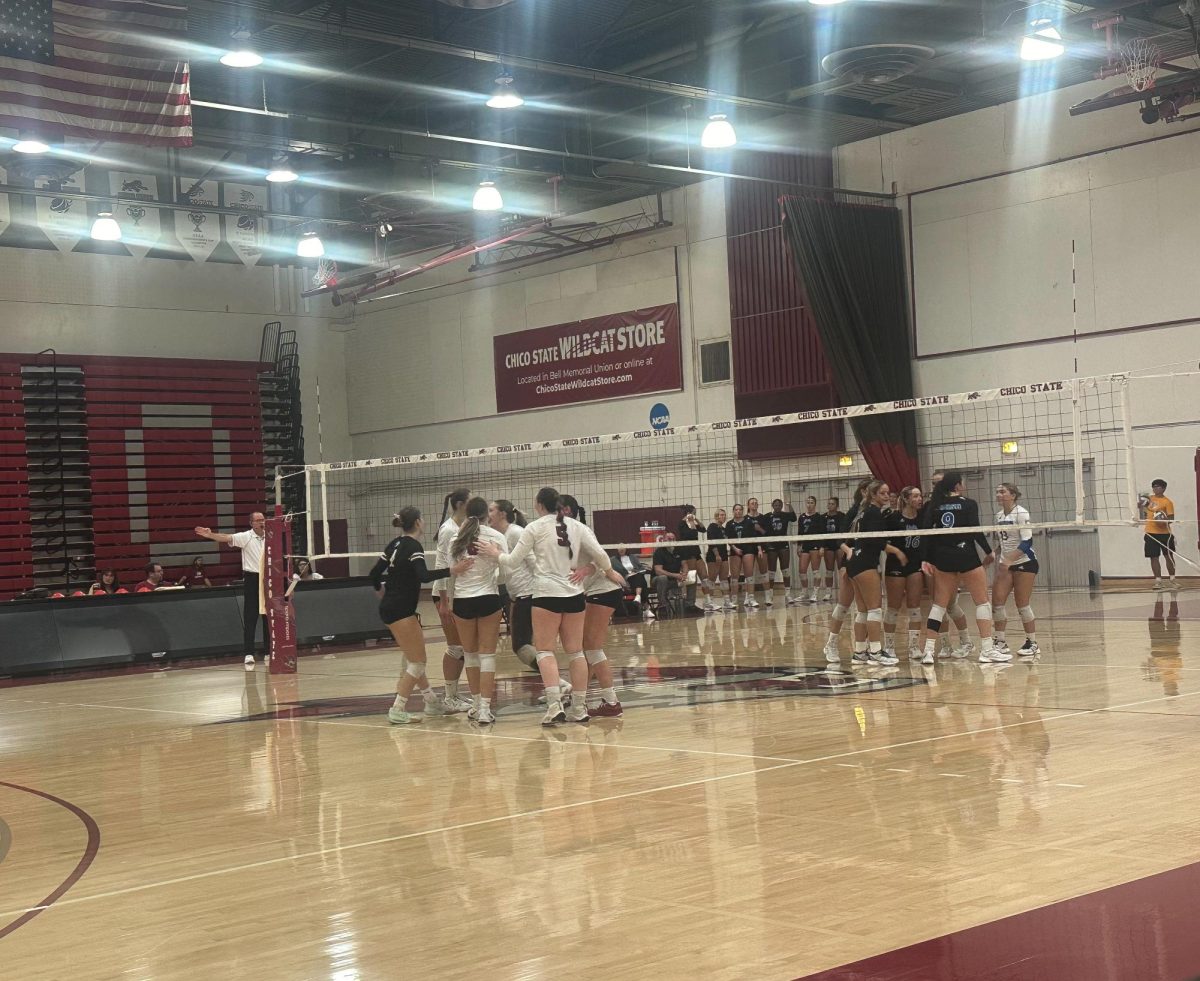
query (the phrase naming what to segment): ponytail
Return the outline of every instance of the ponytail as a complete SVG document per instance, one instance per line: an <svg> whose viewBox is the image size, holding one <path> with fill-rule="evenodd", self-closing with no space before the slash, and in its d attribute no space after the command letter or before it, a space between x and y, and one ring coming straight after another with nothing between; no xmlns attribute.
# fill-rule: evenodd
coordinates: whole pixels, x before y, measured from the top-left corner
<svg viewBox="0 0 1200 981"><path fill-rule="evenodd" d="M542 487L536 497L537 503L549 514L555 515L556 521L557 541L560 546L567 548L569 558L574 559L573 547L570 542L569 534L565 519L566 515L563 509L563 499L554 487Z"/></svg>
<svg viewBox="0 0 1200 981"><path fill-rule="evenodd" d="M458 559L467 553L474 554L474 547L479 535L482 519L487 517L487 501L478 497L470 499L467 505L467 516L452 543L450 551L453 558Z"/></svg>
<svg viewBox="0 0 1200 981"><path fill-rule="evenodd" d="M529 523L524 514L518 509L514 505L510 500L504 499L497 499L494 503L495 507L505 515L506 521L510 524L515 524L522 527Z"/></svg>
<svg viewBox="0 0 1200 981"><path fill-rule="evenodd" d="M571 517L580 522L586 524L586 511L579 503L576 498L570 495L560 495L559 500L559 510L563 511L567 517Z"/></svg>

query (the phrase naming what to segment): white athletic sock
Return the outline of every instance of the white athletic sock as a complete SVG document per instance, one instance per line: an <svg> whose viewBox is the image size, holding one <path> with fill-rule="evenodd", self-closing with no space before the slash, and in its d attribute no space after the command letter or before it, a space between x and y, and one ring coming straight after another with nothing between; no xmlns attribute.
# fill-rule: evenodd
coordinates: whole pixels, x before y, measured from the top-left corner
<svg viewBox="0 0 1200 981"><path fill-rule="evenodd" d="M603 701L608 704L613 704L617 702L617 698L614 688L610 687L608 688L603 688L600 693Z"/></svg>
<svg viewBox="0 0 1200 981"><path fill-rule="evenodd" d="M445 680L445 693L447 698L458 698L459 682L457 681Z"/></svg>
<svg viewBox="0 0 1200 981"><path fill-rule="evenodd" d="M910 649L918 647L919 641L920 631L912 630L908 630L908 641Z"/></svg>
<svg viewBox="0 0 1200 981"><path fill-rule="evenodd" d="M561 702L561 688L558 686L547 686L545 689L547 704Z"/></svg>
<svg viewBox="0 0 1200 981"><path fill-rule="evenodd" d="M837 647L839 635L831 631L828 635L827 645Z"/></svg>
<svg viewBox="0 0 1200 981"><path fill-rule="evenodd" d="M868 641L868 649L870 653L877 654L881 652L882 646L880 642L876 641Z"/></svg>
<svg viewBox="0 0 1200 981"><path fill-rule="evenodd" d="M400 711L404 711L407 699L398 693L395 698L393 707Z"/></svg>
<svg viewBox="0 0 1200 981"><path fill-rule="evenodd" d="M1036 631L1032 632L1027 631L1026 636L1027 640L1032 641L1036 643Z"/></svg>
<svg viewBox="0 0 1200 981"><path fill-rule="evenodd" d="M996 630L993 636L995 641L1002 643L1006 641L1006 634L1005 630Z"/></svg>
<svg viewBox="0 0 1200 981"><path fill-rule="evenodd" d="M853 644L853 649L855 653L860 653L866 651L868 647L868 643L864 641L855 640Z"/></svg>
<svg viewBox="0 0 1200 981"><path fill-rule="evenodd" d="M478 703L479 707L490 708L491 704L491 699L485 696L480 695L478 698Z"/></svg>
<svg viewBox="0 0 1200 981"><path fill-rule="evenodd" d="M994 645L993 637L981 637L981 647L983 652L988 652L992 650Z"/></svg>

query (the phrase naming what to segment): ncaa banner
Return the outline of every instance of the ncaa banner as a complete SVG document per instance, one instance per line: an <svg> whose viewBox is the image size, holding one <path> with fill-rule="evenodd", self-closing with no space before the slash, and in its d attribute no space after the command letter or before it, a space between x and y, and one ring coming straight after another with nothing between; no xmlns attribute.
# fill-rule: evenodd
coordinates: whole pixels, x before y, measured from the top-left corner
<svg viewBox="0 0 1200 981"><path fill-rule="evenodd" d="M683 389L679 309L673 304L495 336L494 349L497 412L507 412L679 390Z"/></svg>

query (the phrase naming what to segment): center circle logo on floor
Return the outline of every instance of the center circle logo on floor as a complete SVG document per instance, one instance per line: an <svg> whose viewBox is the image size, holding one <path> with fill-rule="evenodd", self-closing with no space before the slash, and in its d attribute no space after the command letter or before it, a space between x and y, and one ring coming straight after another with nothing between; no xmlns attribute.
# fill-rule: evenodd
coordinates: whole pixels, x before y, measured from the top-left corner
<svg viewBox="0 0 1200 981"><path fill-rule="evenodd" d="M649 417L652 428L658 431L664 430L670 426L670 413L668 407L663 403L657 403L651 408Z"/></svg>

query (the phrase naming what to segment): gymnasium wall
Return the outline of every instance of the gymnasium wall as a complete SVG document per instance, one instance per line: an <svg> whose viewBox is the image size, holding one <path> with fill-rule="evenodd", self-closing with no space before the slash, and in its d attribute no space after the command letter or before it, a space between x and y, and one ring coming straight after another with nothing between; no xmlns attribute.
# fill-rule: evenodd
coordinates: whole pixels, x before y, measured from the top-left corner
<svg viewBox="0 0 1200 981"><path fill-rule="evenodd" d="M1100 81L987 109L842 147L837 154L838 185L865 190L896 190L908 215L915 327L912 342L918 393L930 394L1118 371L1159 374L1155 367L1177 362L1195 369L1200 361L1200 303L1192 270L1200 211L1200 133L1192 127L1145 126L1133 106L1070 118L1068 106L1105 90L1110 84ZM1131 385L1137 487L1146 489L1154 476L1168 479L1181 518L1193 523L1178 530L1183 553L1197 560L1193 458L1200 441L1200 391L1194 383L1151 378ZM1100 538L1104 576L1148 574L1136 529L1105 529Z"/></svg>
<svg viewBox="0 0 1200 981"><path fill-rule="evenodd" d="M698 343L731 335L730 266L724 181L712 180L663 195L666 217L673 225L580 255L482 277L468 273L466 261L419 277L410 284L417 292L378 303L362 304L336 327L347 330L348 409L355 459L414 454L576 436L647 430L651 406L662 401L668 408L672 427L736 417L733 382L702 386L699 381ZM388 538L386 519L402 503L440 512L442 494L461 480L483 495L509 497L525 508L540 485L558 479L592 511L694 503L707 522L714 508L758 494L767 506L788 478L814 471L818 464L805 459L742 460L732 435L723 440L696 441L690 449L658 448L650 455L630 449L572 460L541 458L535 471L489 478L483 465L469 467L472 479L443 470L439 478L419 479L403 468L331 478L330 511L353 511L351 541L382 543ZM681 315L683 391L497 414L493 358L493 336L662 304L678 304ZM608 219L656 209L655 198L647 197L567 221ZM832 459L826 451L818 465L827 471Z"/></svg>
<svg viewBox="0 0 1200 981"><path fill-rule="evenodd" d="M320 437L328 459L344 458L351 451L345 421L343 336L329 330L325 319L298 306L299 276L287 268L0 247L0 322L11 425L6 425L5 456L23 468L24 445L20 366L35 364L35 353L53 347L61 365L87 365L89 411L104 417L91 420L98 428L94 494L97 563L116 565L126 579L154 556L174 573L191 554L206 554L219 579L237 578L236 560L176 531L189 521L213 521L222 531L244 528L248 508L268 505L261 482L261 445L254 449L258 426L257 373L263 324L276 319L298 334L307 458L318 459L317 376L322 384ZM106 429L149 429L144 446L148 461L170 459L192 466L188 443L205 426L229 436L235 485L220 484L222 507L193 507L192 493L209 485L209 479L189 470L173 483L167 471L135 475L147 486L133 486L103 469L124 457ZM27 549L31 529L21 520L5 548L2 593L6 596L32 585ZM143 507L152 527L139 538L128 525L131 508ZM101 390L101 373L120 383L105 395ZM213 467L221 447L214 442L207 453ZM146 416L141 426L122 418L130 414ZM245 453L257 453L257 471ZM247 481L238 468L259 476ZM16 481L14 494L26 493Z"/></svg>

